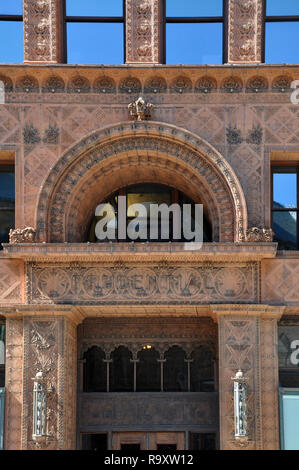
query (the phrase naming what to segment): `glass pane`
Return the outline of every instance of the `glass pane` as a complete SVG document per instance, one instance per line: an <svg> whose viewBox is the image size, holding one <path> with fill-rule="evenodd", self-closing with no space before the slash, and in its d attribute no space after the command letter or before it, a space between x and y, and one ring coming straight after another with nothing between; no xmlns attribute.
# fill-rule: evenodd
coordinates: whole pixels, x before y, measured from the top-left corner
<svg viewBox="0 0 299 470"><path fill-rule="evenodd" d="M15 199L15 184L14 173L12 172L1 172L1 167L0 169L0 208L2 204L2 203L6 201L14 201Z"/></svg>
<svg viewBox="0 0 299 470"><path fill-rule="evenodd" d="M188 387L188 381L187 364L185 361L185 352L181 348L177 346L173 346L165 353L165 357L166 361L164 364L164 391L187 391Z"/></svg>
<svg viewBox="0 0 299 470"><path fill-rule="evenodd" d="M23 9L23 0L1 0L0 3L0 15L5 15L9 14L14 15L22 15Z"/></svg>
<svg viewBox="0 0 299 470"><path fill-rule="evenodd" d="M5 21L0 21L0 63L18 63L23 62L23 22Z"/></svg>
<svg viewBox="0 0 299 470"><path fill-rule="evenodd" d="M110 0L107 2L104 0L84 0L86 1L78 0L66 0L66 12L67 16L123 16L123 0Z"/></svg>
<svg viewBox="0 0 299 470"><path fill-rule="evenodd" d="M166 0L166 16L175 17L190 17L195 16L199 17L212 16L222 16L223 0L211 0L207 1L191 0Z"/></svg>
<svg viewBox="0 0 299 470"><path fill-rule="evenodd" d="M272 16L279 15L277 16L294 15L299 15L299 4L298 0L266 0L267 7L266 9L266 13L268 16Z"/></svg>
<svg viewBox="0 0 299 470"><path fill-rule="evenodd" d="M274 23L266 23L266 31L265 54L265 63L299 63L299 52L298 48L299 38L299 22L276 22Z"/></svg>
<svg viewBox="0 0 299 470"><path fill-rule="evenodd" d="M111 355L112 362L110 364L110 392L132 392L134 389L134 366L131 361L132 357L132 353L125 347L121 346L114 351Z"/></svg>
<svg viewBox="0 0 299 470"><path fill-rule="evenodd" d="M67 23L67 30L68 63L75 64L120 64L124 62L123 29L123 24L113 23ZM95 43L99 46L94 47Z"/></svg>
<svg viewBox="0 0 299 470"><path fill-rule="evenodd" d="M297 175L295 170L289 172L273 173L273 208L297 208Z"/></svg>
<svg viewBox="0 0 299 470"><path fill-rule="evenodd" d="M136 367L136 388L138 392L155 391L157 392L162 390L161 389L160 372L159 353L153 348L144 347L146 348L139 352L137 357L139 360Z"/></svg>
<svg viewBox="0 0 299 470"><path fill-rule="evenodd" d="M279 249L284 250L293 250L297 248L297 216L296 212L289 211L283 212L277 212L273 211L273 230L275 235L273 240L279 242Z"/></svg>
<svg viewBox="0 0 299 470"><path fill-rule="evenodd" d="M198 347L193 351L191 355L192 360L190 367L190 373L191 391L196 392L205 392L214 391L214 364L213 355L211 351L204 347Z"/></svg>
<svg viewBox="0 0 299 470"><path fill-rule="evenodd" d="M166 24L166 64L222 64L222 24L217 23L215 24Z"/></svg>
<svg viewBox="0 0 299 470"><path fill-rule="evenodd" d="M15 214L13 209L11 210L1 210L0 208L0 243L8 243L9 239L9 233L10 229L14 228L15 218ZM0 249L2 249L1 246Z"/></svg>
<svg viewBox="0 0 299 470"><path fill-rule="evenodd" d="M294 325L288 326L282 325L284 326L278 326L278 351L279 369L296 369L299 373L299 325Z"/></svg>
<svg viewBox="0 0 299 470"><path fill-rule="evenodd" d="M107 367L104 361L105 357L105 353L98 347L94 346L87 351L84 355L84 358L86 361L84 365L84 392L107 392Z"/></svg>
<svg viewBox="0 0 299 470"><path fill-rule="evenodd" d="M285 392L281 397L282 426L282 434L283 438L282 447L285 450L299 450L299 392Z"/></svg>

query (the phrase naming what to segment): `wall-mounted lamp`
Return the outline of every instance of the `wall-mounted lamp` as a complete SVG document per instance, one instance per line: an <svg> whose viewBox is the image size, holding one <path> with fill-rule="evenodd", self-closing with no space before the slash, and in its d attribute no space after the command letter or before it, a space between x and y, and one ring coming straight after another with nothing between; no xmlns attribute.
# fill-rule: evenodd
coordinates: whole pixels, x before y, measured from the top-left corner
<svg viewBox="0 0 299 470"><path fill-rule="evenodd" d="M247 442L248 438L247 423L247 384L248 378L244 376L243 371L239 370L232 379L234 383L234 433L235 439L240 441Z"/></svg>
<svg viewBox="0 0 299 470"><path fill-rule="evenodd" d="M44 377L42 372L38 372L32 380L34 381L33 390L33 431L32 438L36 441L40 441L47 438L47 392L53 389L47 390L46 381Z"/></svg>

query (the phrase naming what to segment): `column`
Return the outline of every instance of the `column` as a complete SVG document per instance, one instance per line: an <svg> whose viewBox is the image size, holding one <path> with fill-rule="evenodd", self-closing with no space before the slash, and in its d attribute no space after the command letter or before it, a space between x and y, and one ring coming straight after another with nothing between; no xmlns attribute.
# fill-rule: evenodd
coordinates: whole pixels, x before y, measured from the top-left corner
<svg viewBox="0 0 299 470"><path fill-rule="evenodd" d="M22 378L23 364L23 319L14 319L6 318L6 348L5 381L5 410L4 433L4 450L21 450L22 418L22 408L23 382Z"/></svg>
<svg viewBox="0 0 299 470"><path fill-rule="evenodd" d="M126 64L157 64L162 63L162 53L163 45L162 41L163 25L163 9L162 0L126 0Z"/></svg>
<svg viewBox="0 0 299 470"><path fill-rule="evenodd" d="M29 63L62 63L64 54L64 36L63 32L64 28L63 15L63 1L59 0L23 0L23 17L24 39L24 62Z"/></svg>
<svg viewBox="0 0 299 470"><path fill-rule="evenodd" d="M263 0L228 0L227 25L227 31L228 35L227 42L227 62L233 64L257 64L262 62L263 52L263 35L264 27L263 23L264 19Z"/></svg>
<svg viewBox="0 0 299 470"><path fill-rule="evenodd" d="M219 374L220 442L221 449L245 449L250 450L279 449L278 380L277 322L282 315L283 307L271 307L263 305L248 305L228 306L212 306L214 315L218 322L219 346ZM248 430L248 440L245 444L235 439L234 434L233 383L232 378L240 368L248 378L247 414Z"/></svg>
<svg viewBox="0 0 299 470"><path fill-rule="evenodd" d="M70 449L76 449L76 401L77 379L77 323L82 320L74 317L74 311L68 314L62 313L49 316L24 316L24 359L23 384L22 444L22 449L45 449L49 450ZM37 442L32 439L33 393L33 377L42 370L46 382L47 394L47 438L41 442Z"/></svg>

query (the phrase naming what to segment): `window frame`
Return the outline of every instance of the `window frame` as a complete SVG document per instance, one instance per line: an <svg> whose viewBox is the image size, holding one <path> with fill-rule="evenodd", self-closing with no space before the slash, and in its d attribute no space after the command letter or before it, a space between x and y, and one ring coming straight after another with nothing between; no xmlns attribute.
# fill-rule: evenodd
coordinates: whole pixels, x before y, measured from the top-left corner
<svg viewBox="0 0 299 470"><path fill-rule="evenodd" d="M228 55L228 0L222 0L223 3L222 8L222 16L195 17L191 16L183 17L168 17L166 14L166 1L168 0L163 0L162 7L163 11L162 12L162 29L162 64L172 65L166 63L166 24L201 24L218 23L222 24L222 64L227 63Z"/></svg>
<svg viewBox="0 0 299 470"><path fill-rule="evenodd" d="M267 15L267 0L264 0L263 5L263 21L262 42L263 45L262 50L262 63L265 63L266 39L266 24L268 23L289 22L299 22L299 14L297 15Z"/></svg>
<svg viewBox="0 0 299 470"><path fill-rule="evenodd" d="M296 212L296 250L280 250L282 251L289 251L291 252L295 251L299 251L299 161L280 162L278 161L271 165L271 226L273 230L273 212ZM274 173L276 173L280 170L287 171L289 169L294 169L297 177L297 204L296 208L289 208L273 209L273 177ZM278 246L278 251L280 249Z"/></svg>
<svg viewBox="0 0 299 470"><path fill-rule="evenodd" d="M66 11L66 0L63 0L63 55L64 63L68 64L67 63L68 55L67 28L67 24L70 23L123 23L123 65L126 61L126 0L122 0L123 6L123 16L85 16L87 15L79 16L67 16Z"/></svg>

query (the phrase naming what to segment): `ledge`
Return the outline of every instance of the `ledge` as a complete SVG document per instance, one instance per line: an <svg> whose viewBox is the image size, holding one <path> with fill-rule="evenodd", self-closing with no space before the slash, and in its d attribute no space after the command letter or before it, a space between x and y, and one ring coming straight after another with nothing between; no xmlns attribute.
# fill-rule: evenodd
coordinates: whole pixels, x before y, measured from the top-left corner
<svg viewBox="0 0 299 470"><path fill-rule="evenodd" d="M204 243L199 249L193 243L94 243L35 243L31 244L25 243L23 244L3 244L3 250L2 259L22 259L26 261L34 261L38 262L49 261L86 261L115 262L125 261L126 262L148 262L152 261L189 262L199 262L206 261L215 262L222 261L226 262L241 261L259 261L263 259L275 258L277 251L277 243Z"/></svg>

